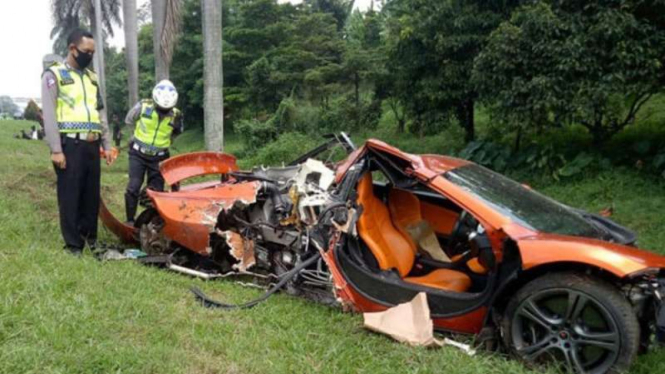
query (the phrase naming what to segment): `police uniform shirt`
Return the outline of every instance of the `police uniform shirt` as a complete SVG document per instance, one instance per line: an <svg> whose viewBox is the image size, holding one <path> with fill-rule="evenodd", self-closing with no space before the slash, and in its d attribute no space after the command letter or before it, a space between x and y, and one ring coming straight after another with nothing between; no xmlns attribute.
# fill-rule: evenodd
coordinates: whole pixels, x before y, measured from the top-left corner
<svg viewBox="0 0 665 374"><path fill-rule="evenodd" d="M42 109L45 137L52 153L62 153L60 132L59 131L56 114L58 93L58 85L54 73L47 70L42 77ZM109 135L109 131L106 119L106 115L99 89L97 92L97 107L100 117L100 123L102 131L101 135L102 145L105 150L111 150L111 140ZM73 70L73 74L78 73L67 65L69 69Z"/></svg>

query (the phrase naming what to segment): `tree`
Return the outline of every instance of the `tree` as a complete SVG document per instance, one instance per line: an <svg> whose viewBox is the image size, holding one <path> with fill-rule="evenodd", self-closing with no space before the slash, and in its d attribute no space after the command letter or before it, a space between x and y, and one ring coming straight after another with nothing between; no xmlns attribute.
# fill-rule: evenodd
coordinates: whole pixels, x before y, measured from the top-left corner
<svg viewBox="0 0 665 374"><path fill-rule="evenodd" d="M41 116L41 111L37 104L33 101L35 100L30 100L24 111L23 116L25 120L40 122L41 122L42 117Z"/></svg>
<svg viewBox="0 0 665 374"><path fill-rule="evenodd" d="M355 4L355 0L305 0L304 3L310 6L313 11L316 12L327 13L332 15L336 21L338 30L342 30L344 27L348 18L352 13Z"/></svg>
<svg viewBox="0 0 665 374"><path fill-rule="evenodd" d="M51 32L51 37L54 41L53 49L54 53L64 56L67 52L66 40L69 34L75 29L80 27L84 24L88 24L94 36L96 28L94 0L51 0L51 9L54 26ZM101 2L102 24L106 35L113 36L113 25L121 26L120 13L120 0L105 0Z"/></svg>
<svg viewBox="0 0 665 374"><path fill-rule="evenodd" d="M107 103L106 96L106 83L104 61L105 63L104 54L104 40L102 27L98 26L102 24L103 20L101 0L94 0L93 4L94 8L94 22L92 27L96 41L96 49L94 57L95 68L98 78L98 86L103 105L105 108Z"/></svg>
<svg viewBox="0 0 665 374"><path fill-rule="evenodd" d="M155 63L155 77L156 81L170 78L170 67L176 42L180 27L182 4L182 0L152 0L153 43Z"/></svg>
<svg viewBox="0 0 665 374"><path fill-rule="evenodd" d="M223 128L224 122L223 92L222 41L222 7L221 0L201 0L204 61L204 123L206 148L210 151L223 151Z"/></svg>
<svg viewBox="0 0 665 374"><path fill-rule="evenodd" d="M19 109L18 107L11 98L12 97L6 96L0 96L0 113L7 113L11 115L14 115Z"/></svg>
<svg viewBox="0 0 665 374"><path fill-rule="evenodd" d="M489 43L476 62L475 80L482 91L485 101L492 106L495 114L506 123L521 123L523 127L538 129L548 126L560 127L572 123L579 123L588 130L595 144L600 145L634 121L637 113L653 94L660 90L665 33L634 15L630 6L610 2L601 4L594 3L554 7L542 2L518 10L491 35Z"/></svg>
<svg viewBox="0 0 665 374"><path fill-rule="evenodd" d="M137 12L136 0L123 0L123 11L125 42L125 51L127 75L128 107L134 105L139 99L138 85L139 79L138 46L138 35Z"/></svg>
<svg viewBox="0 0 665 374"><path fill-rule="evenodd" d="M384 88L397 95L408 115L415 120L414 127L421 133L437 129L437 122L444 122L454 116L465 131L467 143L475 138L475 104L478 94L474 86L470 83L473 70L473 61L482 49L489 35L518 1L469 1L453 0L439 1L417 0L393 0L386 5L388 36L388 75L399 79Z"/></svg>

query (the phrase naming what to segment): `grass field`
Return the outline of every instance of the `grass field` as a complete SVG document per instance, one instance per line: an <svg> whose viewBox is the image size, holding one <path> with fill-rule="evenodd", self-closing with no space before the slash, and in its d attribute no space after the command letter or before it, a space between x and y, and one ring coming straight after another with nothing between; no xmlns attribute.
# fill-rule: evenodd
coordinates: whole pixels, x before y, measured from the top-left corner
<svg viewBox="0 0 665 374"><path fill-rule="evenodd" d="M205 309L195 302L187 289L195 284L215 297L231 301L241 301L256 297L260 292L226 281L206 282L127 262L100 263L88 255L79 259L63 253L55 197L55 176L50 164L47 147L40 142L17 140L10 136L31 124L25 122L1 121L0 126L0 283L0 373L341 373L530 373L522 365L497 354L483 353L471 358L453 348L429 349L408 347L363 330L361 317L279 294L252 310L222 312ZM593 210L615 205L615 219L640 233L640 243L646 248L665 253L665 186L657 180L630 169L619 169L555 185L536 180L529 182L546 193L573 205ZM119 213L126 179L127 158L125 153L114 166L103 168L104 194ZM665 350L657 350L639 358L632 373L665 373ZM179 152L197 149L196 132L184 134L175 145ZM101 240L111 241L112 237L100 228ZM228 150L238 146L231 143Z"/></svg>

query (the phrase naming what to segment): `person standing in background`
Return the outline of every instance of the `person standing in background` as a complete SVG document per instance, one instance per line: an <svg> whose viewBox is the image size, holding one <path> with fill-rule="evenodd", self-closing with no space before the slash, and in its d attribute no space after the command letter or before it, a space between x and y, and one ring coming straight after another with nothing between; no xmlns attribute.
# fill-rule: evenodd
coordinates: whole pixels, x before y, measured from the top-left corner
<svg viewBox="0 0 665 374"><path fill-rule="evenodd" d="M164 187L164 179L159 169L159 163L170 157L169 148L174 137L182 133L184 127L182 113L175 107L178 97L177 91L173 83L167 80L163 80L156 85L152 93L152 100L144 100L136 104L127 114L125 121L132 136L129 140L129 180L125 195L127 225L133 225L138 205L140 190L146 175L148 188L158 191L162 191Z"/></svg>
<svg viewBox="0 0 665 374"><path fill-rule="evenodd" d="M113 128L113 136L114 144L116 148L120 148L122 136L121 125L120 121L117 115L115 113L112 118Z"/></svg>

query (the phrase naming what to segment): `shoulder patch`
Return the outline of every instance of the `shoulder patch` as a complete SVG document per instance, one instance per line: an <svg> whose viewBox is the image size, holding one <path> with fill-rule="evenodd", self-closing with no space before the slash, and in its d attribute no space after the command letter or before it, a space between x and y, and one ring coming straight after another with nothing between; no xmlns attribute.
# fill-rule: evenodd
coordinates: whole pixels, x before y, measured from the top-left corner
<svg viewBox="0 0 665 374"><path fill-rule="evenodd" d="M52 76L48 76L46 82L48 88L51 88L56 85L56 79Z"/></svg>
<svg viewBox="0 0 665 374"><path fill-rule="evenodd" d="M146 106L143 111L142 116L146 118L152 118L153 111L153 107L151 106Z"/></svg>
<svg viewBox="0 0 665 374"><path fill-rule="evenodd" d="M63 85L68 85L73 84L75 83L73 78L72 78L70 73L68 69L64 68L60 68L62 69L58 69L60 77L60 84Z"/></svg>

